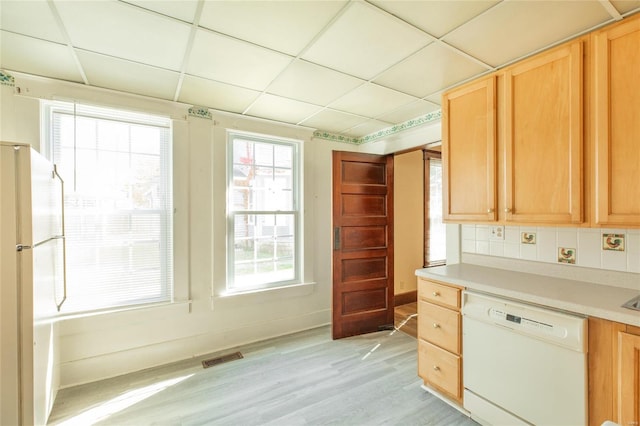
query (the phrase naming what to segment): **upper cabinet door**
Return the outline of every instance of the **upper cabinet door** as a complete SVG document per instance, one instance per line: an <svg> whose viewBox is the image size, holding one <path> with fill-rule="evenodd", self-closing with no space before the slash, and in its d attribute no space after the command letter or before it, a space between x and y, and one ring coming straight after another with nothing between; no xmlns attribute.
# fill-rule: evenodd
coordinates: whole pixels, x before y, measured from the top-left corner
<svg viewBox="0 0 640 426"><path fill-rule="evenodd" d="M442 142L443 160L443 216L445 221L496 221L496 84L495 75L446 93L443 97Z"/></svg>
<svg viewBox="0 0 640 426"><path fill-rule="evenodd" d="M595 120L595 148L596 224L601 225L640 226L640 15L607 29L598 32L594 34L595 88L594 100Z"/></svg>
<svg viewBox="0 0 640 426"><path fill-rule="evenodd" d="M504 217L507 222L515 222L561 224L575 224L583 222L583 42L580 40L539 55L512 67L505 71L505 111L504 133L505 149L505 194Z"/></svg>

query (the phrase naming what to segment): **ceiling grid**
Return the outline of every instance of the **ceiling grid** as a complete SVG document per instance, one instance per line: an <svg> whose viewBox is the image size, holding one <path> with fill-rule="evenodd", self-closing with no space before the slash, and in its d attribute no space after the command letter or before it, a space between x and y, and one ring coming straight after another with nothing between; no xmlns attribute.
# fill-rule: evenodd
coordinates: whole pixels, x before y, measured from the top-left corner
<svg viewBox="0 0 640 426"><path fill-rule="evenodd" d="M0 0L0 69L41 76L179 102L206 108L313 128L327 139L362 143L438 119L442 92L587 32L640 11L640 0L585 0L568 2L564 0L441 0L419 1L400 0L268 1L200 0L113 0L70 2L62 0Z"/></svg>

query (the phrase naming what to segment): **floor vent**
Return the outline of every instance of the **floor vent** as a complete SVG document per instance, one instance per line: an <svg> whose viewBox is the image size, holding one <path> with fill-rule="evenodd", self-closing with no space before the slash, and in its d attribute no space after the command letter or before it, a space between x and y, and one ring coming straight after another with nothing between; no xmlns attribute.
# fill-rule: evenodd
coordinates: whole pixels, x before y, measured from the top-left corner
<svg viewBox="0 0 640 426"><path fill-rule="evenodd" d="M244 358L240 352L236 352L231 354L230 354L219 357L206 360L202 361L203 368L207 368L224 363Z"/></svg>

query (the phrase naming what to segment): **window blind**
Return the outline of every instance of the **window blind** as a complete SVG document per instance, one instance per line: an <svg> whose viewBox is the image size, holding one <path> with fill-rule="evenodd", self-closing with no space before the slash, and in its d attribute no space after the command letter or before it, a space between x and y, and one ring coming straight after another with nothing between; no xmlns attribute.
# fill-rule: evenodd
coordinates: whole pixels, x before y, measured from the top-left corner
<svg viewBox="0 0 640 426"><path fill-rule="evenodd" d="M65 209L67 252L67 285L68 299L62 311L71 312L90 311L131 305L171 301L173 289L171 122L168 118L106 108L69 103L55 102L47 105L52 160L56 164L65 182Z"/></svg>

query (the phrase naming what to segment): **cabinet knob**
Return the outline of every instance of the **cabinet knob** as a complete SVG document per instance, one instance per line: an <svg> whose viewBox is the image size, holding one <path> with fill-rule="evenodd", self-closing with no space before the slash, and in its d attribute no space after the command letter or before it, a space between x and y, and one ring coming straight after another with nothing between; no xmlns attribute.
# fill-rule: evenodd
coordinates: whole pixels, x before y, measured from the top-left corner
<svg viewBox="0 0 640 426"><path fill-rule="evenodd" d="M435 291L432 293L434 297L439 297L440 295L440 293L436 291Z"/></svg>
<svg viewBox="0 0 640 426"><path fill-rule="evenodd" d="M434 372L435 371L440 371L440 367L435 365L433 367Z"/></svg>
<svg viewBox="0 0 640 426"><path fill-rule="evenodd" d="M436 323L433 323L433 328L435 329L440 328L440 325Z"/></svg>
<svg viewBox="0 0 640 426"><path fill-rule="evenodd" d="M488 208L487 211L487 213L494 213L495 210L492 208Z"/></svg>
<svg viewBox="0 0 640 426"><path fill-rule="evenodd" d="M512 209L510 208L505 208L504 211L506 213L511 213L512 211Z"/></svg>

